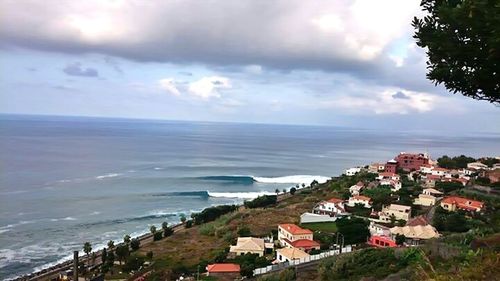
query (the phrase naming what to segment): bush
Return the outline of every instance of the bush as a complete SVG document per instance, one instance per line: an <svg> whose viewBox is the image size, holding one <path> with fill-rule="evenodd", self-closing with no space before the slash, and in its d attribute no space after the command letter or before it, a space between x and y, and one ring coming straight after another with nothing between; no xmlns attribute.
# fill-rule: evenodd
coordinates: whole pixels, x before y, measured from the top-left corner
<svg viewBox="0 0 500 281"><path fill-rule="evenodd" d="M172 235L174 232L173 228L172 227L168 227L164 229L163 235L164 237L168 237Z"/></svg>
<svg viewBox="0 0 500 281"><path fill-rule="evenodd" d="M204 224L199 227L199 232L201 235L210 236L214 236L215 234L215 230L216 230L214 225L212 224Z"/></svg>
<svg viewBox="0 0 500 281"><path fill-rule="evenodd" d="M138 256L130 256L127 260L125 264L123 266L123 271L126 272L137 271L144 263L144 257Z"/></svg>
<svg viewBox="0 0 500 281"><path fill-rule="evenodd" d="M437 159L438 163L439 166L443 168L452 169L467 168L467 163L471 163L476 161L476 159L462 155L457 157L453 157L451 158L446 155L443 156Z"/></svg>
<svg viewBox="0 0 500 281"><path fill-rule="evenodd" d="M246 201L244 202L244 206L248 208L258 208L267 207L276 204L277 200L277 196L275 195L263 195L265 196L260 196L250 201Z"/></svg>
<svg viewBox="0 0 500 281"><path fill-rule="evenodd" d="M463 188L463 186L461 183L455 182L436 182L435 187L438 189L442 190L446 193L448 193Z"/></svg>
<svg viewBox="0 0 500 281"><path fill-rule="evenodd" d="M358 218L353 218L349 219L345 218L341 218L336 221L336 223L338 230L344 237L344 244L347 245L361 243L366 242L370 234L368 227L368 222L362 219Z"/></svg>
<svg viewBox="0 0 500 281"><path fill-rule="evenodd" d="M153 236L153 240L156 241L161 240L163 236L162 233L163 232L158 231L156 232L155 232Z"/></svg>
<svg viewBox="0 0 500 281"><path fill-rule="evenodd" d="M246 226L241 228L238 231L238 235L242 237L247 237L252 236L251 230L247 227Z"/></svg>
<svg viewBox="0 0 500 281"><path fill-rule="evenodd" d="M202 211L203 212L198 213L194 213L191 215L195 224L199 225L200 224L208 222L213 221L223 215L234 211L238 208L236 205L219 205L221 206L216 206L207 208Z"/></svg>
<svg viewBox="0 0 500 281"><path fill-rule="evenodd" d="M132 250L135 251L139 249L140 245L140 240L136 238L135 238L131 240L130 245Z"/></svg>
<svg viewBox="0 0 500 281"><path fill-rule="evenodd" d="M187 220L185 224L186 229L187 228L191 228L193 224L193 220Z"/></svg>

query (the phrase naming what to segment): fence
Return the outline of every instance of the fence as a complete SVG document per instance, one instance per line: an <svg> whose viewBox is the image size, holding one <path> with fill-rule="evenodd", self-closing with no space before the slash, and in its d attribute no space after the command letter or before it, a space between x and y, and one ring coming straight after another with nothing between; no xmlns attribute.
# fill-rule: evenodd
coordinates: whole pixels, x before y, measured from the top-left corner
<svg viewBox="0 0 500 281"><path fill-rule="evenodd" d="M308 256L303 258L276 264L261 268L258 268L253 271L255 276L264 274L275 271L279 271L283 269L301 264L307 263L319 260L321 259L339 254L339 250L338 249L332 250L318 254ZM342 253L352 252L352 245L348 245L342 249Z"/></svg>

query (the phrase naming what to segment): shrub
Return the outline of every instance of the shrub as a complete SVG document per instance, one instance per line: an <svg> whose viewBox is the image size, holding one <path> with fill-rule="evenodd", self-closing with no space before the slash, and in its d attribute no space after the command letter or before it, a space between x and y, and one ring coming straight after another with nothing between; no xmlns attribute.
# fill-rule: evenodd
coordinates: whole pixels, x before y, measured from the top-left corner
<svg viewBox="0 0 500 281"><path fill-rule="evenodd" d="M156 231L153 235L153 240L156 241L161 240L163 236L161 231L160 233L159 230L157 233Z"/></svg>
<svg viewBox="0 0 500 281"><path fill-rule="evenodd" d="M138 256L130 256L127 260L123 267L123 271L126 272L137 271L144 263L144 257Z"/></svg>
<svg viewBox="0 0 500 281"><path fill-rule="evenodd" d="M140 245L140 240L136 238L135 238L131 240L130 245L132 250L135 251L139 249Z"/></svg>
<svg viewBox="0 0 500 281"><path fill-rule="evenodd" d="M248 208L256 208L267 207L276 204L277 200L277 196L275 195L263 195L265 196L260 196L256 198L253 200L244 202L244 206Z"/></svg>
<svg viewBox="0 0 500 281"><path fill-rule="evenodd" d="M193 224L193 221L191 220L187 220L185 224L186 229L187 228L191 228Z"/></svg>
<svg viewBox="0 0 500 281"><path fill-rule="evenodd" d="M198 225L204 223L208 222L213 221L223 215L234 211L238 208L236 205L219 205L221 206L216 206L207 208L202 211L203 212L197 213L193 213L192 216L194 223Z"/></svg>
<svg viewBox="0 0 500 281"><path fill-rule="evenodd" d="M252 234L249 228L245 226L245 227L240 228L237 233L238 233L239 236L245 237L252 236Z"/></svg>

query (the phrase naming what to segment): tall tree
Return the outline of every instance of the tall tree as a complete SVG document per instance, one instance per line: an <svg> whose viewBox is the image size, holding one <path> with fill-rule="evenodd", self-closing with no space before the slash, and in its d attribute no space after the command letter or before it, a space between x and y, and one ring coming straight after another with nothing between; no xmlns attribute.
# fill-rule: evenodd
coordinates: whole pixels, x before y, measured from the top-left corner
<svg viewBox="0 0 500 281"><path fill-rule="evenodd" d="M88 259L89 257L89 255L92 250L92 246L91 246L90 242L85 242L83 247L83 251L86 253L87 257Z"/></svg>
<svg viewBox="0 0 500 281"><path fill-rule="evenodd" d="M422 18L414 18L412 24L416 31L414 37L418 46L426 48L428 57L427 66L428 70L427 77L436 84L443 84L448 90L474 99L485 100L500 105L500 3L496 0L422 0L420 5L427 14Z"/></svg>
<svg viewBox="0 0 500 281"><path fill-rule="evenodd" d="M107 245L110 250L113 250L114 248L114 242L115 241L112 240L108 241Z"/></svg>
<svg viewBox="0 0 500 281"><path fill-rule="evenodd" d="M131 239L130 235L126 234L128 235L125 235L123 239L124 243L128 245L130 243Z"/></svg>

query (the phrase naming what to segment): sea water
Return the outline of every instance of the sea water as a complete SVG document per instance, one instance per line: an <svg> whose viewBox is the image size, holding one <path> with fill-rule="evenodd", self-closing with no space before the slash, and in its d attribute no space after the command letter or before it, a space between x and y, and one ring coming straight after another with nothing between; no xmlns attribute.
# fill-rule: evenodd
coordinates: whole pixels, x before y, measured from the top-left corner
<svg viewBox="0 0 500 281"><path fill-rule="evenodd" d="M111 240L121 241L124 234L139 235L148 231L150 224L159 225L163 222L178 223L180 217L213 205L240 203L244 200L300 184L309 184L314 178L321 182L351 166L363 165L376 161L387 161L401 151L429 152L431 156L467 154L473 156L500 155L500 136L495 134L443 135L420 132L401 132L332 127L193 122L60 117L1 115L0 120L0 280L29 273L70 257L73 250L81 250L83 243L89 241L96 250Z"/></svg>

